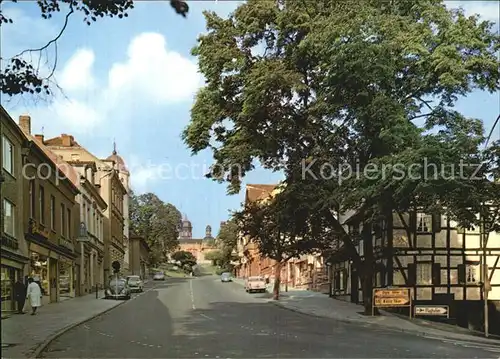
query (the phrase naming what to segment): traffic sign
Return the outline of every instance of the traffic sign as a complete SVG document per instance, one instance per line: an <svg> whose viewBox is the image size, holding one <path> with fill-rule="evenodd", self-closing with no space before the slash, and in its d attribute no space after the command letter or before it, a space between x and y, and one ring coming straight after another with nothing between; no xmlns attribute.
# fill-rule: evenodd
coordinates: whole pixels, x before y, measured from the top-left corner
<svg viewBox="0 0 500 359"><path fill-rule="evenodd" d="M375 297L375 306L380 307L391 307L408 306L410 301L409 298L381 298Z"/></svg>
<svg viewBox="0 0 500 359"><path fill-rule="evenodd" d="M397 307L410 307L409 313L411 318L412 311L411 309L412 305L411 290L410 288L373 288L373 294L372 313L373 315L376 307L384 308Z"/></svg>
<svg viewBox="0 0 500 359"><path fill-rule="evenodd" d="M420 316L445 316L449 318L449 307L446 305L415 305L415 316L419 315Z"/></svg>

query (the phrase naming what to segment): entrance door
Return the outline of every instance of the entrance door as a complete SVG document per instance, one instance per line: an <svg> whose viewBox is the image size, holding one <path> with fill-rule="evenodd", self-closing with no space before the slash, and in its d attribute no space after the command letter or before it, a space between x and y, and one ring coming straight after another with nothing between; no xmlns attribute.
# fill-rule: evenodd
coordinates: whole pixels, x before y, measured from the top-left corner
<svg viewBox="0 0 500 359"><path fill-rule="evenodd" d="M351 286L350 284L351 290L351 302L358 304L359 302L359 288L358 283L359 285L359 280L357 271L353 270L351 270Z"/></svg>
<svg viewBox="0 0 500 359"><path fill-rule="evenodd" d="M57 302L58 300L58 261L50 257L49 262L49 288L50 302Z"/></svg>

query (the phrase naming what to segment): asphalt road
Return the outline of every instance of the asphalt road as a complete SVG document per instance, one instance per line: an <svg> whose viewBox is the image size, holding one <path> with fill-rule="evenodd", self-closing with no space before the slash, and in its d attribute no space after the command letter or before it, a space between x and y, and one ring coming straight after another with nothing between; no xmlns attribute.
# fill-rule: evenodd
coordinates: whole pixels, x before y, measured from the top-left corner
<svg viewBox="0 0 500 359"><path fill-rule="evenodd" d="M163 283L151 283L144 293L137 295L126 303L107 313L69 331L52 343L42 355L47 358L355 358L498 358L500 354L480 348L463 346L450 342L446 342L354 324L340 323L333 320L316 318L290 311L271 304L262 294L247 294L238 283L221 283L217 277L207 276L198 278L168 279Z"/></svg>

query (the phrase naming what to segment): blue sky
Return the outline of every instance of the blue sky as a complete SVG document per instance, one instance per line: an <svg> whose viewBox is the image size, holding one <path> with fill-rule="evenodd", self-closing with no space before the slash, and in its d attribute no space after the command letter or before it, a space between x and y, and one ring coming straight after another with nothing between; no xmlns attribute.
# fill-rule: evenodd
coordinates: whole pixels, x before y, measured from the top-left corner
<svg viewBox="0 0 500 359"><path fill-rule="evenodd" d="M209 152L193 157L180 138L181 131L189 122L189 113L195 92L204 82L197 72L196 59L189 55L198 35L205 31L205 23L201 12L209 8L224 16L235 9L239 1L191 1L189 17L185 19L175 14L167 1L140 1L127 19L104 19L87 27L80 14L76 14L70 22L66 32L58 43L58 63L57 80L64 91L51 102L24 97L2 102L14 118L23 113L32 115L32 132L42 133L48 138L65 133L73 134L78 142L100 157L106 157L111 153L114 139L119 153L123 156L130 170L134 189L139 192L151 191L167 202L172 203L193 222L193 236L202 237L207 223L212 226L215 235L218 231L220 222L227 219L229 211L239 208L244 196L243 190L239 195L226 196L226 186L211 181L202 177L213 160ZM14 24L2 26L2 57L8 57L23 49L42 46L58 32L63 22L63 14L59 14L51 21L41 19L35 1L3 5L3 12L14 20ZM488 128L500 111L499 94L475 93L459 102L457 109L466 115L483 119ZM453 7L462 5L468 13L481 13L484 18L498 22L499 2L461 1L448 3ZM275 183L282 178L279 174L257 169L247 176L244 183ZM44 55L53 59L53 50Z"/></svg>

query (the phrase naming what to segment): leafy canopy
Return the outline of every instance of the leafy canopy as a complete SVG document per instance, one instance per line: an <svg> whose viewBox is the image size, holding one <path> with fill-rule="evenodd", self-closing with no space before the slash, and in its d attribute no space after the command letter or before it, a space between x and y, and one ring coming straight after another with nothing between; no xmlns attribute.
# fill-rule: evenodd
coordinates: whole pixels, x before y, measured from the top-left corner
<svg viewBox="0 0 500 359"><path fill-rule="evenodd" d="M145 238L146 241L151 249L151 258L153 263L158 263L164 261L167 255L178 247L178 225L181 219L181 215L174 205L169 203L165 203L153 193L147 193L140 195L132 194L130 204L130 218L132 231Z"/></svg>

